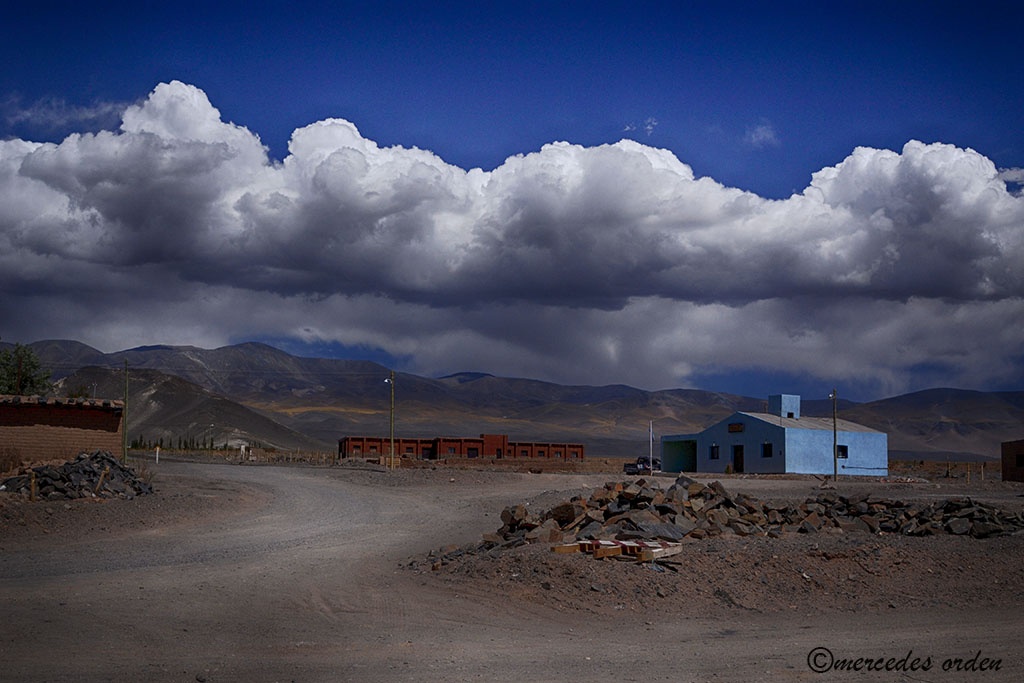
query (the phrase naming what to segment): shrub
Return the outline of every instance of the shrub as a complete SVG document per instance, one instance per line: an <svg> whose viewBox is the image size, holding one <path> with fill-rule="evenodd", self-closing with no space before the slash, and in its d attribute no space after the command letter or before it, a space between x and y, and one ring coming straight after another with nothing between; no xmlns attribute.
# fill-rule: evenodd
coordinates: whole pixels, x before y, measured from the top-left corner
<svg viewBox="0 0 1024 683"><path fill-rule="evenodd" d="M5 473L15 471L21 466L22 462L20 453L16 448L5 446L0 446L0 473Z"/></svg>

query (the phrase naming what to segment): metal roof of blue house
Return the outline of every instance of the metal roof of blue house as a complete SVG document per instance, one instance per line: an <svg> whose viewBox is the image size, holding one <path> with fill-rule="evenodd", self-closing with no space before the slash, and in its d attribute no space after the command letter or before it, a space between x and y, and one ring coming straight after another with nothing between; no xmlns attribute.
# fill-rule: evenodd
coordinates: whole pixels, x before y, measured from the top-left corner
<svg viewBox="0 0 1024 683"><path fill-rule="evenodd" d="M768 413L759 413L739 411L737 414L743 415L785 428L831 431L833 430L833 421L831 417L810 417L790 418ZM857 423L842 419L836 419L835 424L836 431L847 432L882 433L882 432Z"/></svg>

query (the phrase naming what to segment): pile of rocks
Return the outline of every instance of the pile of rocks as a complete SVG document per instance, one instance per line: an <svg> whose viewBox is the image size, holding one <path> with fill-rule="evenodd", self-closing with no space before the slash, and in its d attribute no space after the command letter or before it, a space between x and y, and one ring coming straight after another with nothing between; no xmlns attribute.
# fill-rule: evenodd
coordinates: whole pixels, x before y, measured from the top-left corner
<svg viewBox="0 0 1024 683"><path fill-rule="evenodd" d="M81 453L73 460L59 466L43 465L30 468L15 476L0 482L0 491L7 491L32 496L44 500L53 500L87 498L111 498L116 497L130 499L136 496L153 493L153 486L138 477L133 469L122 465L110 452L97 451L90 453Z"/></svg>
<svg viewBox="0 0 1024 683"><path fill-rule="evenodd" d="M676 541L732 534L743 536L759 535L777 537L785 533L841 533L858 531L919 536L937 534L967 535L978 538L1014 533L1024 529L1024 517L965 498L928 503L906 503L865 494L842 496L826 490L798 505L774 504L744 494L730 495L719 481L706 485L681 475L667 490L642 479L633 482L609 483L586 498L578 496L537 514L524 505L509 506L500 514L504 526L483 538L485 548L514 546L532 542L569 543L581 540L655 540Z"/></svg>

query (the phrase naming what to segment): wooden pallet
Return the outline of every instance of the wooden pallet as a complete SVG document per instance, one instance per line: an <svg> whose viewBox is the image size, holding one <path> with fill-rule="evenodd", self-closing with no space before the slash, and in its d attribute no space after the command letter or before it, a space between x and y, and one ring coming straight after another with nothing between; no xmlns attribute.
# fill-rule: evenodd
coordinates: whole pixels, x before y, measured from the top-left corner
<svg viewBox="0 0 1024 683"><path fill-rule="evenodd" d="M628 558L632 558L639 562L648 562L658 559L682 553L682 544L662 541L581 540L575 543L554 545L551 550L557 553L583 553L591 555L597 559L608 557L624 556Z"/></svg>

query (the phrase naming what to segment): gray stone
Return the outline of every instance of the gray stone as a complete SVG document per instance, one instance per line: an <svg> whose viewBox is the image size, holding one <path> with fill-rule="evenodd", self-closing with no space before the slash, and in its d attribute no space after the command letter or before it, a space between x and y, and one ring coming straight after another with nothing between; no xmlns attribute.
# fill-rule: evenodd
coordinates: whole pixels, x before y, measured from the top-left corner
<svg viewBox="0 0 1024 683"><path fill-rule="evenodd" d="M975 521L972 526L972 535L977 538L986 538L991 536L1007 534L1008 530L1004 527L996 523L988 521Z"/></svg>
<svg viewBox="0 0 1024 683"><path fill-rule="evenodd" d="M708 521L723 527L728 524L730 520L729 514L724 509L712 509L707 512L706 517Z"/></svg>
<svg viewBox="0 0 1024 683"><path fill-rule="evenodd" d="M870 531L874 533L878 532L880 528L880 524L878 518L873 515L869 515L865 514L858 517L858 520L868 526Z"/></svg>
<svg viewBox="0 0 1024 683"><path fill-rule="evenodd" d="M689 530L673 524L663 522L655 523L646 522L638 525L638 530L642 533L644 538L652 539L660 539L670 541L678 541L685 537Z"/></svg>
<svg viewBox="0 0 1024 683"><path fill-rule="evenodd" d="M800 525L798 529L800 533L818 533L818 527L813 524L805 519Z"/></svg>
<svg viewBox="0 0 1024 683"><path fill-rule="evenodd" d="M946 527L950 534L961 535L969 533L973 523L968 519L960 517L955 517L946 522Z"/></svg>
<svg viewBox="0 0 1024 683"><path fill-rule="evenodd" d="M575 503L567 502L556 506L549 511L548 516L553 519L561 526L567 526L584 514L584 510L583 506Z"/></svg>
<svg viewBox="0 0 1024 683"><path fill-rule="evenodd" d="M738 536L747 536L761 533L761 530L756 526L738 519L735 519L730 522L729 526Z"/></svg>

